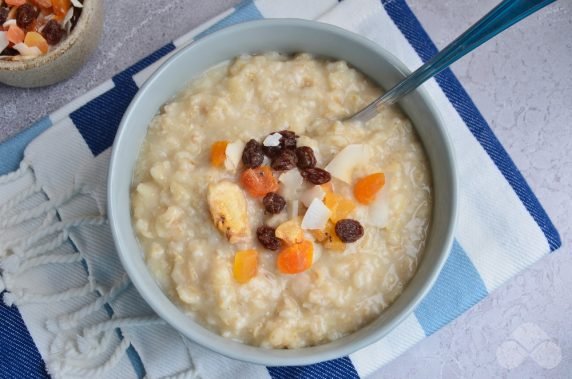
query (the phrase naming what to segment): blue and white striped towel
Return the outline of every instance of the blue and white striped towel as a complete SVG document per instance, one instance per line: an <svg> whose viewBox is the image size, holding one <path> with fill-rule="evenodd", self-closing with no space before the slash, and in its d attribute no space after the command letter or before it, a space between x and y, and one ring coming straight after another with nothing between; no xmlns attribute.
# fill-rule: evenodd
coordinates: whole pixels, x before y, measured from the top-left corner
<svg viewBox="0 0 572 379"><path fill-rule="evenodd" d="M452 72L448 70L426 84L442 113L455 147L460 180L460 216L452 253L433 289L411 316L381 341L347 357L306 367L263 367L230 360L187 341L156 317L129 283L116 256L105 216L105 179L111 144L123 113L138 88L163 59L185 44L230 24L259 18L292 17L315 19L343 27L368 37L396 55L413 70L436 53L436 48L404 0L346 0L338 4L335 0L260 0L245 3L162 48L0 146L0 212L0 257L4 305L0 306L0 377L42 378L49 372L53 377L164 377L335 378L366 377L419 341L440 329L515 274L560 246L559 235L520 173Z"/></svg>

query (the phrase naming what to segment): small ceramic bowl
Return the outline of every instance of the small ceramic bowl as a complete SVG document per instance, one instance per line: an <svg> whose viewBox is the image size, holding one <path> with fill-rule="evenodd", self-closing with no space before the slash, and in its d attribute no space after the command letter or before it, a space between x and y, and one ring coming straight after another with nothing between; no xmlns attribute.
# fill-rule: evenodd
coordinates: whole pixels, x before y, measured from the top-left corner
<svg viewBox="0 0 572 379"><path fill-rule="evenodd" d="M164 103L170 100L192 80L211 67L245 53L276 51L286 53L305 52L320 56L344 60L382 86L388 88L402 79L408 72L404 64L374 43L358 35L330 25L309 21L284 19L255 21L226 28L191 44L173 56L156 71L140 90L125 113L114 143L108 180L108 209L111 228L119 255L125 269L141 295L163 319L193 341L229 357L263 365L304 365L344 356L375 342L386 335L409 315L431 288L446 260L452 243L457 209L457 188L452 147L439 113L432 99L424 89L418 89L400 102L400 106L412 121L424 146L431 166L433 183L433 203L432 222L423 257L415 275L395 302L374 321L352 334L323 345L297 349L268 349L246 345L217 335L195 322L176 306L159 288L146 266L131 223L130 192L134 166L149 124Z"/></svg>
<svg viewBox="0 0 572 379"><path fill-rule="evenodd" d="M44 55L29 60L13 61L0 60L0 83L16 87L27 88L41 87L57 83L70 77L81 68L98 45L102 30L104 14L104 2L100 0L84 0L82 12L74 29L62 42L57 48Z"/></svg>

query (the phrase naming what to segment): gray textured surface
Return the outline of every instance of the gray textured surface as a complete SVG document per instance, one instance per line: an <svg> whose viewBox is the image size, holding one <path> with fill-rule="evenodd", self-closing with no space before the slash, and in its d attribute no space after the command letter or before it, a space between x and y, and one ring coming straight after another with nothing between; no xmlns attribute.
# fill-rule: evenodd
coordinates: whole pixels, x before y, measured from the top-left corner
<svg viewBox="0 0 572 379"><path fill-rule="evenodd" d="M519 167L560 231L565 245L560 251L542 260L511 280L454 322L422 342L376 373L375 377L404 378L490 378L495 377L518 378L572 378L572 257L570 253L572 234L572 131L570 120L572 115L572 0L561 0L504 33L455 65L454 71ZM160 2L148 0L106 0L107 22L101 45L93 58L72 80L42 90L17 90L0 86L0 141L27 127L33 121L53 111L142 57L238 1L234 0L171 1ZM495 4L497 0L440 0L436 1L408 0L411 6L438 46L442 47ZM528 349L534 352L516 367L508 369L509 363L518 364L521 353L513 352L498 359L497 352L503 349L515 329L528 337L538 336L538 340Z"/></svg>

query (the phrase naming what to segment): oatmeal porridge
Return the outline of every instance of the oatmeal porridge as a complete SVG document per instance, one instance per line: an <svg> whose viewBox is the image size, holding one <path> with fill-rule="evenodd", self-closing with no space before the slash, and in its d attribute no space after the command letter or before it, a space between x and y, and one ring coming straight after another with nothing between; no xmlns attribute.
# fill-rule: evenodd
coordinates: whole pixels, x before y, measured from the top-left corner
<svg viewBox="0 0 572 379"><path fill-rule="evenodd" d="M409 120L395 107L386 107L366 126L338 121L360 109L379 95L381 90L345 62L319 59L307 54L292 56L270 53L254 56L246 55L207 71L164 107L152 121L135 167L131 196L133 224L148 267L163 291L193 319L223 336L252 345L273 348L294 348L323 344L353 332L372 321L397 298L415 272L422 254L431 216L431 176L426 156Z"/></svg>

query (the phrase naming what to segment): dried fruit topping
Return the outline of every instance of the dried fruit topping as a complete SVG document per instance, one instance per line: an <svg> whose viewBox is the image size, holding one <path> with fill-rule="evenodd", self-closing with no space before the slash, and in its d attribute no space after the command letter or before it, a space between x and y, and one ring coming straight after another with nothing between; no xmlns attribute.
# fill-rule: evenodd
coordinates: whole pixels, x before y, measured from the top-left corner
<svg viewBox="0 0 572 379"><path fill-rule="evenodd" d="M279 146L263 146L263 151L265 155L272 159L276 157L282 150L283 149Z"/></svg>
<svg viewBox="0 0 572 379"><path fill-rule="evenodd" d="M42 35L50 45L55 45L59 43L65 34L65 30L60 26L58 22L54 20L50 20L44 27L42 30Z"/></svg>
<svg viewBox="0 0 572 379"><path fill-rule="evenodd" d="M345 250L346 245L340 239L335 232L335 226L333 222L328 222L326 228L323 230L315 230L311 231L312 236L313 235L317 242L319 242L327 249L335 251L341 251Z"/></svg>
<svg viewBox="0 0 572 379"><path fill-rule="evenodd" d="M5 3L10 6L20 6L26 3L26 0L5 0Z"/></svg>
<svg viewBox="0 0 572 379"><path fill-rule="evenodd" d="M342 242L354 242L360 239L364 235L364 230L362 226L358 221L351 219L343 219L338 221L335 225L335 231L336 235L340 238Z"/></svg>
<svg viewBox="0 0 572 379"><path fill-rule="evenodd" d="M296 147L297 164L298 168L303 169L315 167L316 163L316 159L312 148L307 146Z"/></svg>
<svg viewBox="0 0 572 379"><path fill-rule="evenodd" d="M71 0L52 0L52 5L54 14L58 20L63 20L64 18L71 6Z"/></svg>
<svg viewBox="0 0 572 379"><path fill-rule="evenodd" d="M15 56L19 54L19 52L13 48L7 47L1 52L0 53L1 56Z"/></svg>
<svg viewBox="0 0 572 379"><path fill-rule="evenodd" d="M272 169L279 171L287 171L292 169L296 167L297 160L296 153L292 150L287 149L283 149L272 161Z"/></svg>
<svg viewBox="0 0 572 379"><path fill-rule="evenodd" d="M25 36L25 32L16 25L10 25L10 26L7 32L6 31L6 36L10 43L17 44L23 42Z"/></svg>
<svg viewBox="0 0 572 379"><path fill-rule="evenodd" d="M275 251L280 249L282 245L280 239L276 238L275 229L271 227L267 226L260 226L257 230L257 237L260 243L267 249Z"/></svg>
<svg viewBox="0 0 572 379"><path fill-rule="evenodd" d="M258 254L256 250L243 250L236 253L234 258L233 273L234 278L237 282L242 284L246 283L256 275L258 266Z"/></svg>
<svg viewBox="0 0 572 379"><path fill-rule="evenodd" d="M5 7L1 6L3 7L0 7L0 25L4 24L4 23L7 19L9 11L9 9Z"/></svg>
<svg viewBox="0 0 572 379"><path fill-rule="evenodd" d="M53 7L52 6L52 1L50 0L32 0L33 3L42 8L46 8L45 9Z"/></svg>
<svg viewBox="0 0 572 379"><path fill-rule="evenodd" d="M304 169L300 171L303 178L313 184L317 185L324 184L330 181L331 177L330 173L325 170L315 167Z"/></svg>
<svg viewBox="0 0 572 379"><path fill-rule="evenodd" d="M24 42L28 47L36 47L44 54L48 52L49 47L47 42L42 35L36 32L28 32L25 37Z"/></svg>
<svg viewBox="0 0 572 379"><path fill-rule="evenodd" d="M263 200L263 204L267 213L276 214L280 212L285 208L286 202L284 198L280 195L274 192L269 192L264 196Z"/></svg>
<svg viewBox="0 0 572 379"><path fill-rule="evenodd" d="M324 198L324 203L331 210L330 218L334 223L338 221L346 218L356 207L355 203L352 201L332 192L327 192Z"/></svg>
<svg viewBox="0 0 572 379"><path fill-rule="evenodd" d="M17 8L16 15L17 25L21 28L26 29L35 21L39 14L39 10L32 4L27 3L22 5Z"/></svg>
<svg viewBox="0 0 572 379"><path fill-rule="evenodd" d="M277 260L277 267L280 272L286 274L295 274L303 272L310 268L313 262L313 243L307 240L305 240L300 243L289 246L282 250L279 254Z"/></svg>
<svg viewBox="0 0 572 379"><path fill-rule="evenodd" d="M385 183L385 175L382 173L375 173L362 178L357 181L354 187L354 195L357 201L363 204L367 205L372 203L375 199L377 194L383 187Z"/></svg>
<svg viewBox="0 0 572 379"><path fill-rule="evenodd" d="M245 166L251 168L255 168L261 165L264 158L264 154L262 149L262 145L257 141L252 138L246 145L243 151L242 157L242 161Z"/></svg>
<svg viewBox="0 0 572 379"><path fill-rule="evenodd" d="M267 166L261 166L253 169L249 168L242 173L240 180L243 187L252 197L261 197L270 192L276 192L279 188L278 182L272 173L272 170Z"/></svg>
<svg viewBox="0 0 572 379"><path fill-rule="evenodd" d="M288 149L295 149L297 144L296 138L297 138L296 134L293 132L288 130L284 130L279 132L282 136L282 138L280 142L280 146L283 148Z"/></svg>
<svg viewBox="0 0 572 379"><path fill-rule="evenodd" d="M300 243L304 240L304 233L297 220L290 220L281 224L276 228L275 233L276 237L277 237L285 242L289 245Z"/></svg>
<svg viewBox="0 0 572 379"><path fill-rule="evenodd" d="M231 244L243 242L250 237L250 230L247 209L246 200L243 192L238 185L227 180L223 180L208 186L207 200L214 224L221 233L224 234Z"/></svg>
<svg viewBox="0 0 572 379"><path fill-rule="evenodd" d="M215 141L211 147L211 153L210 157L211 165L215 167L220 167L224 164L226 157L226 149L229 142L227 141Z"/></svg>

